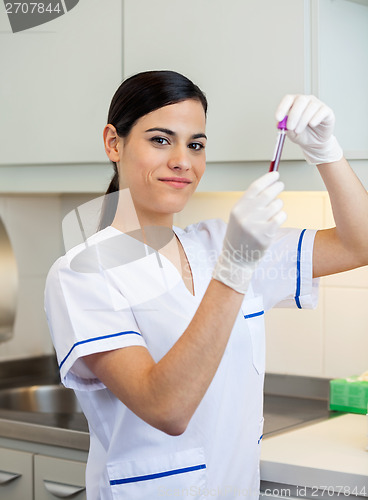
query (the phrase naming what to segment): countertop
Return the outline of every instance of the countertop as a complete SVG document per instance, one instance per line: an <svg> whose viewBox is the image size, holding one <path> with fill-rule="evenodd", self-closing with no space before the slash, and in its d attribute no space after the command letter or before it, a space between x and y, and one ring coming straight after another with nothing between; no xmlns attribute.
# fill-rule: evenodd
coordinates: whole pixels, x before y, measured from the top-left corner
<svg viewBox="0 0 368 500"><path fill-rule="evenodd" d="M55 446L59 446L84 451L89 451L89 437L87 421L82 413L76 413L72 415L64 414L27 412L4 410L0 408L0 437L33 442Z"/></svg>
<svg viewBox="0 0 368 500"><path fill-rule="evenodd" d="M87 451L89 447L89 438L87 421L82 413L66 414L44 413L5 410L0 408L0 436L58 446L62 446ZM300 398L270 395L265 395L264 408L265 423L264 428L264 437L271 436L290 429L306 425L310 422L328 418L330 414L328 410L326 401Z"/></svg>
<svg viewBox="0 0 368 500"><path fill-rule="evenodd" d="M322 497L340 500L347 492L356 497L368 497L368 450L366 452L368 424L366 416L333 412L328 410L328 380L322 379L271 374L266 375L264 409L265 421L261 460L261 497L276 498L264 492L287 485L290 490L285 496L290 497L314 500ZM89 450L89 437L87 421L82 413L65 414L12 411L0 407L0 437L77 450L84 452ZM0 363L0 388L42 384L56 384L60 382L54 356L31 360L7 363ZM299 486L303 486L308 489L300 494ZM339 486L346 488L338 494L336 490ZM322 496L321 489L324 485L328 488Z"/></svg>
<svg viewBox="0 0 368 500"><path fill-rule="evenodd" d="M262 444L261 461L261 490L272 489L276 483L286 485L301 485L310 488L309 493L310 498L317 497L317 488L321 492L326 486L325 497L339 496L344 497L349 493L354 496L368 497L368 453L367 449L368 419L367 415L349 414L344 414L278 435L266 438ZM309 497L306 492L303 497Z"/></svg>
<svg viewBox="0 0 368 500"><path fill-rule="evenodd" d="M328 401L324 399L307 398L292 396L288 396L265 394L264 399L264 436L267 437L284 432L293 428L298 428L307 425L312 422L329 419L341 413L329 411L328 405Z"/></svg>
<svg viewBox="0 0 368 500"><path fill-rule="evenodd" d="M89 450L89 437L87 421L82 413L65 414L17 411L8 410L0 407L0 437L69 448L85 451ZM0 362L0 389L5 388L28 386L32 385L59 384L60 380L58 368L55 356L51 355Z"/></svg>
<svg viewBox="0 0 368 500"><path fill-rule="evenodd" d="M329 412L326 394L327 380L270 374L266 374L265 384L264 413L265 418L264 433L265 438L291 429L300 427L316 421L326 420L337 412ZM89 437L87 421L82 413L67 414L15 411L8 410L0 407L0 437L15 439L71 448L88 452L89 444ZM58 368L55 356L50 355L0 363L0 388L60 383ZM302 394L309 397L296 397Z"/></svg>

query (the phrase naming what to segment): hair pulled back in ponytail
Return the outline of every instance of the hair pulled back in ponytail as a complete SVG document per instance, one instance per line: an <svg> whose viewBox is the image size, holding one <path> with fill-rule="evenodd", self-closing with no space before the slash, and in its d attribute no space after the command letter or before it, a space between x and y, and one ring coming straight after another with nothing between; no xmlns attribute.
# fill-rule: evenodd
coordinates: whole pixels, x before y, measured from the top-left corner
<svg viewBox="0 0 368 500"><path fill-rule="evenodd" d="M113 96L109 109L107 123L113 125L121 138L126 138L134 125L141 117L159 108L188 99L198 100L202 104L205 114L207 113L207 99L199 87L186 77L176 72L163 70L164 71L149 71L136 74L122 82ZM110 194L119 191L119 179L116 162L113 162L114 172L103 203L99 231L112 223L117 209L118 197Z"/></svg>

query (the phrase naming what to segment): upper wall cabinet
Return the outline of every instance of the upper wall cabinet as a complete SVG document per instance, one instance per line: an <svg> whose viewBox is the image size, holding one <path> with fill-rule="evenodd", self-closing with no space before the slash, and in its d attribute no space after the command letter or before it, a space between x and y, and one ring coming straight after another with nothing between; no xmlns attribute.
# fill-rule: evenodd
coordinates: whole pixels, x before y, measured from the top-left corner
<svg viewBox="0 0 368 500"><path fill-rule="evenodd" d="M56 19L35 28L13 34L6 14L4 2L0 2L0 61L1 73L0 98L0 164L39 164L108 161L103 147L102 132L106 122L110 100L122 78L122 0L89 0L79 2L72 10Z"/></svg>
<svg viewBox="0 0 368 500"><path fill-rule="evenodd" d="M274 112L281 98L287 93L314 93L333 108L337 117L336 134L349 158L368 158L368 7L360 3L344 0L111 0L89 0L80 2L66 14L50 22L22 32L12 33L3 2L0 2L0 165L31 164L64 164L108 162L103 146L102 134L112 96L123 78L137 72L152 69L172 69L185 74L206 92L209 102L207 134L209 138L207 153L208 162L227 162L269 160L273 153L276 135ZM287 140L282 159L302 159L299 149Z"/></svg>
<svg viewBox="0 0 368 500"><path fill-rule="evenodd" d="M199 0L124 0L124 77L147 69L171 69L181 72L198 84L207 95L209 102L207 133L209 140L207 148L207 160L214 161L268 160L272 157L276 136L275 109L285 93L303 93L309 82L309 60L305 42L309 35L309 11L305 17L304 0ZM287 143L282 157L292 159L302 157L296 147Z"/></svg>
<svg viewBox="0 0 368 500"><path fill-rule="evenodd" d="M316 90L322 99L332 107L336 116L336 134L348 158L368 159L368 1L362 4L345 0L319 0L315 15L318 25L315 61L313 69L318 76L316 83Z"/></svg>

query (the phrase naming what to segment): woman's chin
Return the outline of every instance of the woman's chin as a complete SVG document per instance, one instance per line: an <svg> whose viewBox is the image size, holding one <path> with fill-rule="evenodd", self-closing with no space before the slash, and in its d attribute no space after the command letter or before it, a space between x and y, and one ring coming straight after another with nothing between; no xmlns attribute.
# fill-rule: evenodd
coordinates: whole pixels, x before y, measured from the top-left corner
<svg viewBox="0 0 368 500"><path fill-rule="evenodd" d="M162 198L159 203L160 207L159 211L163 213L172 214L180 212L184 209L187 203L190 198L190 196L171 196L163 198Z"/></svg>

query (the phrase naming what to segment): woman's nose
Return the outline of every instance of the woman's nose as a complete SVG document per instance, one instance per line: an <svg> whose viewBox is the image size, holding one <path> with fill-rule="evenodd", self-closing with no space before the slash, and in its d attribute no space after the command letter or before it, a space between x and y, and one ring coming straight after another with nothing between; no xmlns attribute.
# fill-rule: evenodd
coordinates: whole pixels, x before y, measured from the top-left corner
<svg viewBox="0 0 368 500"><path fill-rule="evenodd" d="M169 168L179 170L187 170L191 168L191 164L188 153L188 149L185 147L179 147L179 146L172 150L168 163Z"/></svg>

